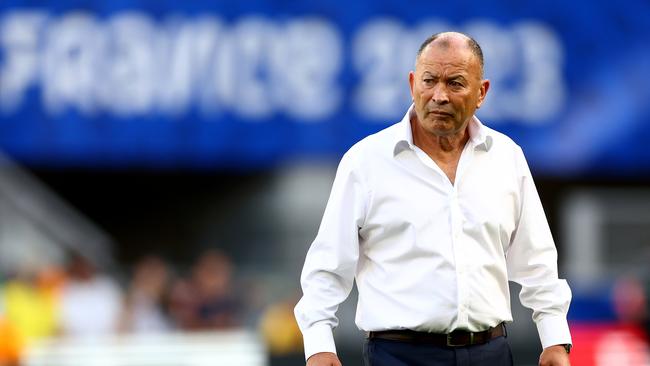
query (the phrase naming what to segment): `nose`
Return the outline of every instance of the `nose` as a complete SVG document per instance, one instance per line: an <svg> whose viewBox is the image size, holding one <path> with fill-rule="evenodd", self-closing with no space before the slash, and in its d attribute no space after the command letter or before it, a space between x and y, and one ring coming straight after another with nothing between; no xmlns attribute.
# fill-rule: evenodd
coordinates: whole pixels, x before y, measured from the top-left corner
<svg viewBox="0 0 650 366"><path fill-rule="evenodd" d="M445 86L440 83L438 83L433 87L431 99L434 103L439 104L445 104L449 102L448 95L447 91Z"/></svg>

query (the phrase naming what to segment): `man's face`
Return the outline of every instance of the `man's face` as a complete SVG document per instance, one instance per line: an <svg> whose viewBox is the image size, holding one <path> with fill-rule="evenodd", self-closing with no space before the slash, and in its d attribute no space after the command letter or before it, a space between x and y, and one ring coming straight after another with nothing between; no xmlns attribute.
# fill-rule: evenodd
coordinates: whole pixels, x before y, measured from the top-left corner
<svg viewBox="0 0 650 366"><path fill-rule="evenodd" d="M465 39L448 39L445 45L441 45L439 38L427 46L417 60L415 71L409 74L411 92L414 102L414 108L420 125L424 130L437 136L447 136L455 134L463 130L476 110L482 103L489 87L489 80L481 80L481 70L478 58L474 55L467 45Z"/></svg>

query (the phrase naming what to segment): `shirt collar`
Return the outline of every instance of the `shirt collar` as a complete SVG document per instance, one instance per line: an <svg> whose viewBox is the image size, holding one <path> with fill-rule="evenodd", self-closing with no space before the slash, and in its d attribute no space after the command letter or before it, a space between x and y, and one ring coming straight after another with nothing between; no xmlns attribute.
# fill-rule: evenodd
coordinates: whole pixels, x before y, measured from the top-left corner
<svg viewBox="0 0 650 366"><path fill-rule="evenodd" d="M410 120L411 113L414 113L412 104L402 119L398 124L397 132L395 136L395 142L393 152L394 156L406 149L413 150L414 145ZM493 139L488 130L475 115L473 116L468 125L470 138L469 141L475 149L480 149L485 151L489 151L492 145Z"/></svg>

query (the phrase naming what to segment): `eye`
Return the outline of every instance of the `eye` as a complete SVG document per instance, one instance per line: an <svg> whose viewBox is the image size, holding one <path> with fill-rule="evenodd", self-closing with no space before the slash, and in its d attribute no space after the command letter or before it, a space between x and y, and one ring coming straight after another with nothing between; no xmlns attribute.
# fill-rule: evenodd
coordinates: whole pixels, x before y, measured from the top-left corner
<svg viewBox="0 0 650 366"><path fill-rule="evenodd" d="M460 82L455 80L453 80L449 82L449 85L453 87L461 87L465 86Z"/></svg>

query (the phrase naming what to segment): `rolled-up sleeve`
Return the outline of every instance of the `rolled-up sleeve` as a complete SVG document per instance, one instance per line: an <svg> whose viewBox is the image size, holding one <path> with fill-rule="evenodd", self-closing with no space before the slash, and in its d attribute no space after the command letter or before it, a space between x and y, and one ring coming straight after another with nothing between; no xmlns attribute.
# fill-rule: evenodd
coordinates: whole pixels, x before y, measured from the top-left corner
<svg viewBox="0 0 650 366"><path fill-rule="evenodd" d="M296 306L294 312L299 326L303 334L305 354L306 358L318 352L336 352L332 330L339 324L336 314L339 304L347 298L352 288L359 255L359 229L364 221L368 191L358 171L355 152L351 150L342 159L339 165L330 195L318 233L307 254L301 277L303 296Z"/></svg>
<svg viewBox="0 0 650 366"><path fill-rule="evenodd" d="M540 199L522 151L518 148L516 154L516 163L518 167L520 186L520 200L518 222L507 253L507 264L509 279L521 285L520 300L523 305L533 310L533 319L536 325L543 348L558 344L572 344L568 323L566 318L571 299L571 291L566 281L558 278L557 261L557 252Z"/></svg>

